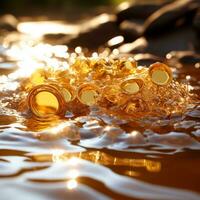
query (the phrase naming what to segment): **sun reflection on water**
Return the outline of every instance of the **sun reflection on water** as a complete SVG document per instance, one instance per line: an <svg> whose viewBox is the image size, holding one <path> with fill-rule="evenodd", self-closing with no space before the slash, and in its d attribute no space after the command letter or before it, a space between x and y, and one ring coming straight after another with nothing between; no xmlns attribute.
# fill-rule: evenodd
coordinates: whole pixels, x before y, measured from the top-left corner
<svg viewBox="0 0 200 200"><path fill-rule="evenodd" d="M9 59L15 62L16 70L9 74L8 77L11 81L30 77L37 69L47 68L50 67L55 70L59 68L60 69L67 69L69 68L69 64L70 62L74 62L76 57L76 53L69 53L68 51L68 47L64 45L52 45L44 43L41 41L34 40L31 43L29 40L25 41L21 42L17 42L13 44L8 44L10 43L9 38L7 39L5 38L4 42L4 46L6 46L10 47L5 49L5 56ZM77 53L81 52L81 47L80 47L76 49ZM32 39L30 36L30 41Z"/></svg>
<svg viewBox="0 0 200 200"><path fill-rule="evenodd" d="M125 158L115 157L103 152L99 151L92 151L73 153L66 153L66 151L58 149L54 150L52 150L52 161L56 163L67 163L68 165L77 166L81 159L87 160L97 164L104 165L123 166L127 166L135 168L145 168L147 171L152 172L159 172L161 169L161 163L157 161L155 161L148 159L127 158ZM78 171L77 171L73 169L71 176L74 178L78 176ZM33 157L36 159L40 159L40 155L37 155Z"/></svg>
<svg viewBox="0 0 200 200"><path fill-rule="evenodd" d="M79 30L79 26L75 25L67 24L67 25L65 24L61 21L40 21L36 22L20 22L17 28L19 32L26 34L28 34L35 38L43 36L44 34L48 34L50 33L54 34L58 33L69 34L77 34L77 33Z"/></svg>
<svg viewBox="0 0 200 200"><path fill-rule="evenodd" d="M72 179L68 181L67 182L67 189L71 190L75 189L78 185L78 183L76 179Z"/></svg>
<svg viewBox="0 0 200 200"><path fill-rule="evenodd" d="M53 152L51 157L48 156L34 155L34 159L39 160L45 161L49 159L51 159L54 163L61 164L67 164L70 168L66 173L66 175L68 179L66 183L66 186L68 190L72 190L78 187L78 177L82 175L79 174L79 164L83 161L81 160L86 160L100 165L111 166L115 167L116 166L123 166L127 168L123 171L124 176L125 175L131 176L133 177L137 177L141 175L136 169L139 168L144 168L149 172L153 173L157 173L160 172L161 168L161 163L157 161L154 161L149 159L125 158L115 157L106 153L100 151L96 151L78 152L77 153L73 152L69 153L62 149L55 149L51 151Z"/></svg>
<svg viewBox="0 0 200 200"><path fill-rule="evenodd" d="M79 173L77 169L72 169L71 171L70 169L67 175L71 178L67 181L67 189L71 190L75 189L78 185L77 177L79 176Z"/></svg>
<svg viewBox="0 0 200 200"><path fill-rule="evenodd" d="M78 157L74 156L68 157L66 156L66 152L64 150L60 149L54 149L52 152L52 161L55 163L59 164L63 164L67 163L67 165L69 165L71 169L67 171L67 175L66 173L68 179L66 183L66 186L68 190L72 190L78 187L78 181L77 179L79 175L78 165L79 161L80 161Z"/></svg>

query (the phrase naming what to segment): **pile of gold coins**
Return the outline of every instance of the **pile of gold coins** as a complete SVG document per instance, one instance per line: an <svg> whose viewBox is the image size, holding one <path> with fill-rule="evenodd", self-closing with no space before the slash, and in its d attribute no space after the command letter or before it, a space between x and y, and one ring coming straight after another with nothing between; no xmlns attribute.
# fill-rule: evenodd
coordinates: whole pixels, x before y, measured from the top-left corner
<svg viewBox="0 0 200 200"><path fill-rule="evenodd" d="M159 116L163 115L167 116L174 113L180 113L184 112L189 98L187 86L179 83L173 79L170 67L163 63L156 62L148 67L138 66L136 62L131 58L110 59L102 58L97 59L83 57L85 58L78 58L65 69L55 69L51 67L36 70L25 84L25 89L28 93L27 100L27 104L33 115L39 118L46 118L53 115L64 116L67 111L74 112L86 109L91 109L95 107L107 113L140 118L146 116Z"/></svg>

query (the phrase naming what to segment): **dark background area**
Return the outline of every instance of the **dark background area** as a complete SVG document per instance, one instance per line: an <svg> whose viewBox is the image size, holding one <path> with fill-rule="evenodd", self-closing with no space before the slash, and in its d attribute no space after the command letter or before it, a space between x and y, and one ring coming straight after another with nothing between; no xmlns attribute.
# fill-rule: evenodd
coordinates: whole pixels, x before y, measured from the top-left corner
<svg viewBox="0 0 200 200"><path fill-rule="evenodd" d="M65 18L70 19L78 19L83 15L85 16L90 15L97 14L103 11L108 11L108 7L112 7L124 1L120 0L83 0L29 0L1 0L0 3L0 14L10 13L16 16L46 16L53 19L61 19ZM111 13L113 9L109 9Z"/></svg>

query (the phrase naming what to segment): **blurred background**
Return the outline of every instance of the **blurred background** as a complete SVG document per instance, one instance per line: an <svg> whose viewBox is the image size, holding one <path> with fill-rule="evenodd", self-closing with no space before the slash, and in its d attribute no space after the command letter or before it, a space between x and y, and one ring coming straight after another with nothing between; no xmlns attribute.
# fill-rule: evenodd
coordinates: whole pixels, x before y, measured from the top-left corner
<svg viewBox="0 0 200 200"><path fill-rule="evenodd" d="M1 33L16 31L17 32L30 35L39 38L43 41L51 44L66 45L73 51L77 46L85 49L85 52L98 52L107 47L112 50L116 49L119 54L128 54L149 53L151 58L154 56L165 57L173 57L188 61L188 58L195 57L196 60L190 62L195 62L199 60L199 56L196 55L200 49L199 33L200 27L200 0L134 0L130 1L114 0L100 0L88 1L75 0L71 1L57 0L23 0L19 1L15 0L0 0L0 29Z"/></svg>
<svg viewBox="0 0 200 200"><path fill-rule="evenodd" d="M10 13L16 16L46 16L58 19L62 18L73 19L79 19L81 14L82 15L87 16L93 14L97 14L97 12L104 11L108 11L113 13L114 9L108 9L108 7L115 7L121 3L125 2L145 4L143 3L161 3L168 0L130 0L126 1L122 0L84 0L86 1L78 0L19 0L21 1L15 0L1 0L0 5L0 14Z"/></svg>

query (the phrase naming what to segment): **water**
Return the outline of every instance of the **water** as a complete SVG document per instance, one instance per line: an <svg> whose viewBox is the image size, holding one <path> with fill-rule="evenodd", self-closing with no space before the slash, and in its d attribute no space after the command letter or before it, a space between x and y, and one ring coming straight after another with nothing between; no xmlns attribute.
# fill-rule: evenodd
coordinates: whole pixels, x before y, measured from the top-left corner
<svg viewBox="0 0 200 200"><path fill-rule="evenodd" d="M73 117L69 113L65 120L55 119L50 122L39 122L33 118L29 118L23 109L23 104L19 105L17 100L22 94L19 88L20 84L35 68L49 64L55 67L68 64L64 61L69 55L66 46L44 44L39 39L29 35L18 34L14 35L6 35L1 38L0 55L0 86L1 105L0 124L0 176L1 200L16 199L22 200L27 199L33 200L38 199L46 200L55 199L150 199L178 200L187 199L193 200L200 199L200 169L200 104L196 99L196 108L180 116L164 119L154 118L139 122L120 119L103 114L98 114L95 110L86 116ZM184 65L178 69L174 68L174 74L181 83L187 81L191 88L193 93L199 94L199 70L198 65ZM169 59L168 63L174 63L174 67L181 65Z"/></svg>

